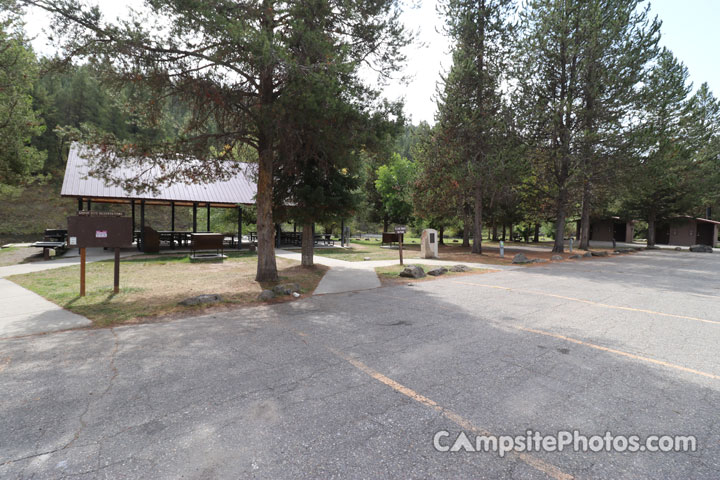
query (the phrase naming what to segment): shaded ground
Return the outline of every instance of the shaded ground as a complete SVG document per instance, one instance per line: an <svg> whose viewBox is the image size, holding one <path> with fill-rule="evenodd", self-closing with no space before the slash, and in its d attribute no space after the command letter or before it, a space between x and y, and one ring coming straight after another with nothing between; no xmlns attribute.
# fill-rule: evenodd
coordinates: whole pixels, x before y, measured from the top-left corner
<svg viewBox="0 0 720 480"><path fill-rule="evenodd" d="M720 426L717 414L720 396L720 256L710 253L644 252L600 261L569 262L385 288L358 293L317 296L297 302L208 314L170 322L76 331L1 341L0 346L0 438L0 478L396 478L603 479L676 478L717 479L720 475ZM690 453L549 452L539 451L502 457L491 453L440 453L433 448L433 437L438 431L522 435L528 430L549 434L576 429L583 435L695 435L698 450Z"/></svg>
<svg viewBox="0 0 720 480"><path fill-rule="evenodd" d="M8 277L12 281L73 312L87 317L98 325L104 325L142 321L170 314L195 312L208 306L186 307L178 304L181 300L201 294L221 294L225 305L244 305L257 303L257 297L261 290L273 286L269 284L258 285L254 280L257 266L257 258L255 254L230 252L230 257L221 263L190 263L187 255L142 256L121 260L120 294L113 294L113 260L87 264L87 296L78 297L80 270L78 265ZM327 268L320 265L310 269L300 267L297 262L278 258L279 283L298 283L304 293L312 293Z"/></svg>
<svg viewBox="0 0 720 480"><path fill-rule="evenodd" d="M42 249L30 247L11 247L0 249L0 267L38 261L43 261Z"/></svg>

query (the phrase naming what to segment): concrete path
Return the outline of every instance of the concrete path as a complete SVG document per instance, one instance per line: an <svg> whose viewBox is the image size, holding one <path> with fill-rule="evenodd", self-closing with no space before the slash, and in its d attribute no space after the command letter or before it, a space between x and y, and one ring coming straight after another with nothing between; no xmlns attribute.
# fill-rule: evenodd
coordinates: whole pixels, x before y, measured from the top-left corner
<svg viewBox="0 0 720 480"><path fill-rule="evenodd" d="M38 295L6 279L0 279L0 338L5 338L88 326L93 323L86 318L63 309Z"/></svg>
<svg viewBox="0 0 720 480"><path fill-rule="evenodd" d="M385 260L354 262L318 255L314 255L314 263L331 267L318 285L313 294L318 295L368 290L381 287L381 283L374 268L396 265L399 260ZM458 262L430 259L406 259L404 263L408 265L415 264L444 266L463 265L473 268L489 268L503 270L517 268L513 267L464 262ZM302 257L300 253L277 249L275 255L279 257L300 261Z"/></svg>
<svg viewBox="0 0 720 480"><path fill-rule="evenodd" d="M80 264L80 259L79 254L77 249L72 249L60 257L53 260L32 262L28 263L0 267L0 278L7 277L12 275L30 273ZM87 248L86 260L87 263L113 259L115 254L111 251L100 248ZM136 255L139 253L135 248L121 250L121 257L126 257Z"/></svg>

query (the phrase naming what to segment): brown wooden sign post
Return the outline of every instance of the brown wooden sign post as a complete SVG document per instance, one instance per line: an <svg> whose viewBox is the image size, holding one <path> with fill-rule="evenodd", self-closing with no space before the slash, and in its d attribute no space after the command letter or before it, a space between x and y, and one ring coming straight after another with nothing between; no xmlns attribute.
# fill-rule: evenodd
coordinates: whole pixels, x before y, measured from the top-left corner
<svg viewBox="0 0 720 480"><path fill-rule="evenodd" d="M68 247L79 247L81 256L80 269L80 296L86 296L86 247L93 247L114 248L114 293L119 293L120 255L120 247L132 247L132 219L128 217L123 217L117 214L102 212L83 212L76 216L68 217Z"/></svg>
<svg viewBox="0 0 720 480"><path fill-rule="evenodd" d="M399 255L400 265L403 265L403 239L404 235L406 232L406 226L396 226L395 229L395 233L398 234L399 250Z"/></svg>

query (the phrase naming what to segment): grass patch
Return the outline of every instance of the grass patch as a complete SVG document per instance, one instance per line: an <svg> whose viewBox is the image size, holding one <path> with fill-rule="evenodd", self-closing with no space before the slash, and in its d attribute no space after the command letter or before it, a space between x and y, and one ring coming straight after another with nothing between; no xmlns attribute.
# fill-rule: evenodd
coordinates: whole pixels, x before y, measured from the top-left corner
<svg viewBox="0 0 720 480"><path fill-rule="evenodd" d="M241 252L234 252L222 263L190 263L187 255L166 255L140 256L121 260L120 293L113 294L113 261L96 262L87 264L86 297L79 297L79 265L71 266L39 272L8 277L12 281L75 313L85 316L99 326L147 321L158 317L186 312L195 312L212 307L205 306L187 307L177 304L183 299L202 294L220 294L225 305L247 305L257 303L257 296L263 288L269 288L275 284L259 284L254 281L257 265L257 255ZM293 260L278 258L277 262L280 279L279 283L299 283L303 293L312 293L327 269L321 265L306 269Z"/></svg>
<svg viewBox="0 0 720 480"><path fill-rule="evenodd" d="M393 248L381 247L380 242L376 242L369 240L352 240L349 248L326 248L314 250L316 255L330 257L353 262L363 261L367 256L372 260L390 260L399 258L399 253L397 247ZM420 248L419 244L403 244L403 251L404 258L419 258L420 254Z"/></svg>

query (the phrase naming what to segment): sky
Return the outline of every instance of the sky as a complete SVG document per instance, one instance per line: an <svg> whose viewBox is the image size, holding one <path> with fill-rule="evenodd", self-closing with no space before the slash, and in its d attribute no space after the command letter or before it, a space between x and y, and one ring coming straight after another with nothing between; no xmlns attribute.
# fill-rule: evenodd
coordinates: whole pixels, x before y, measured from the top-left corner
<svg viewBox="0 0 720 480"><path fill-rule="evenodd" d="M688 67L690 77L695 89L706 81L716 96L720 96L720 0L654 0L650 2L652 14L658 16L662 22L661 35L661 44L669 49ZM409 76L409 83L405 84L395 81L386 86L384 92L389 99L404 98L406 115L416 124L422 121L434 124L436 86L441 74L450 67L449 43L442 33L443 20L436 12L437 0L415 0L416 8L406 8L401 18L408 29L417 33L417 41L405 49L408 60L404 71L398 77ZM36 36L34 46L38 52L48 52L49 48L41 30L48 25L48 18L42 13L33 12L28 16L26 28L32 36ZM112 18L123 16L129 5L139 5L141 0L99 0L98 3L106 16Z"/></svg>

